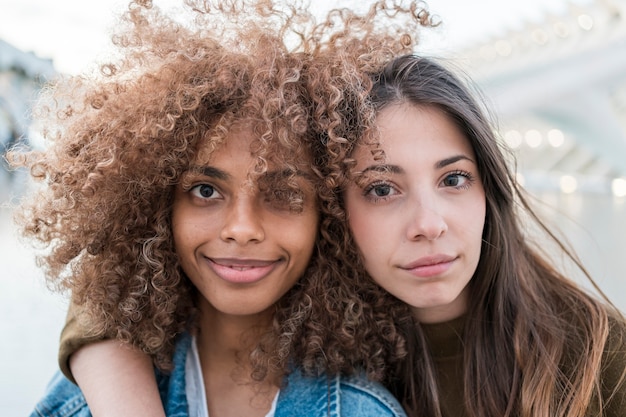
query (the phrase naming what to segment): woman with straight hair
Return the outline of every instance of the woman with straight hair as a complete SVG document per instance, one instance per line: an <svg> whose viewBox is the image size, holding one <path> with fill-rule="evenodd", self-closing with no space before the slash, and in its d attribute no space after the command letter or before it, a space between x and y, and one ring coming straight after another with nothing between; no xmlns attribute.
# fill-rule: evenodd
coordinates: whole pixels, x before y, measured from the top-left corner
<svg viewBox="0 0 626 417"><path fill-rule="evenodd" d="M623 315L605 298L593 296L557 269L554 255L547 254L546 241L550 240L596 285L577 259L540 219L532 209L508 162L508 155L471 86L435 60L413 55L398 57L373 75L369 102L351 104L371 123L361 126L347 141L330 143L328 167L337 180L335 207L345 210L346 222L338 221L336 225L348 237L337 250L355 261L353 279L364 299L377 299L388 307L406 343L407 355L398 358L385 383L401 402L409 416L468 417L541 417L626 416L626 326ZM528 233L532 221L544 234Z"/></svg>

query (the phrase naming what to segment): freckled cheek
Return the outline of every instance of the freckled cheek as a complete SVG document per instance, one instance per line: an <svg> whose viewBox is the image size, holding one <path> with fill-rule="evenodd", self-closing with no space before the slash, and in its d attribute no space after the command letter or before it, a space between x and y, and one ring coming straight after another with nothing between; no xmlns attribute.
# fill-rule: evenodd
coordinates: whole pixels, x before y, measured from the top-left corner
<svg viewBox="0 0 626 417"><path fill-rule="evenodd" d="M210 239L215 233L211 224L201 217L191 215L187 210L174 210L172 217L172 234L174 241L175 250L181 258L190 255L190 251L195 247Z"/></svg>

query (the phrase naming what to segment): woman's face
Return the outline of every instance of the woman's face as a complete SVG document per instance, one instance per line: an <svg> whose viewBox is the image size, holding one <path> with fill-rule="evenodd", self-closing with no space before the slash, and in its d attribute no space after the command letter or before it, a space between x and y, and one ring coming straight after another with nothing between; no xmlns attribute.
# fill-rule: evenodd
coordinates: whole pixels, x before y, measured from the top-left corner
<svg viewBox="0 0 626 417"><path fill-rule="evenodd" d="M291 288L302 275L312 255L317 233L318 215L315 189L310 174L309 161L303 161L301 171L297 173L296 179L303 202L298 210L291 209L287 199L296 192L286 186L285 181L290 174L279 167L270 166L268 172L260 177L249 177L256 161L250 152L250 146L255 137L250 129L245 127L231 131L223 145L210 155L207 146L202 147L193 166L175 190L172 224L175 246L182 268L204 298L200 310L208 308L219 314L242 316L248 316L266 312Z"/></svg>
<svg viewBox="0 0 626 417"><path fill-rule="evenodd" d="M486 209L485 194L480 178L474 153L469 141L447 115L435 107L419 107L407 104L397 104L383 109L377 119L381 134L381 147L385 155L384 161L375 161L368 146L357 146L354 156L358 162L345 195L349 224L367 270L376 282L387 291L412 307L417 320L426 323L441 322L455 318L464 313L467 307L467 286L475 271L479 260Z"/></svg>

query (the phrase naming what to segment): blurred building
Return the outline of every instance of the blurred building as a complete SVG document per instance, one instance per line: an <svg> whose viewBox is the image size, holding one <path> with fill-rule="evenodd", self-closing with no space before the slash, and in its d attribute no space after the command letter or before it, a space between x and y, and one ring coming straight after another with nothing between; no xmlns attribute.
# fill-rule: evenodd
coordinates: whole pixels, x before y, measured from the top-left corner
<svg viewBox="0 0 626 417"><path fill-rule="evenodd" d="M626 0L597 0L585 6L570 4L568 12L558 16L546 16L542 22L529 22L521 29L509 32L503 36L459 51L463 64L482 90L495 112L503 138L516 152L520 180L528 189L537 191L556 190L566 193L576 192L611 193L619 197L626 196Z"/></svg>
<svg viewBox="0 0 626 417"><path fill-rule="evenodd" d="M27 143L31 142L30 131L31 120L30 115L31 106L41 88L45 82L50 80L57 75L51 60L39 58L32 53L25 52L18 49L0 39L0 155L19 140L23 140ZM15 173L8 172L5 159L0 158L0 202L4 200L10 191L12 181L14 180Z"/></svg>

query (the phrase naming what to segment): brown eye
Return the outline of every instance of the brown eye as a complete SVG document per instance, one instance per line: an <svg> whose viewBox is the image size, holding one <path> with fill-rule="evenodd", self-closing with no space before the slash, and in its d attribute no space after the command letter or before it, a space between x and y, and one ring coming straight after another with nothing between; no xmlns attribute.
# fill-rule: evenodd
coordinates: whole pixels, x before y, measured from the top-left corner
<svg viewBox="0 0 626 417"><path fill-rule="evenodd" d="M195 197L202 199L211 199L220 198L221 194L210 184L200 184L191 188L189 192Z"/></svg>
<svg viewBox="0 0 626 417"><path fill-rule="evenodd" d="M289 187L276 187L265 191L265 201L274 207L279 209L288 210L294 212L301 212L303 209L304 194L299 190Z"/></svg>

